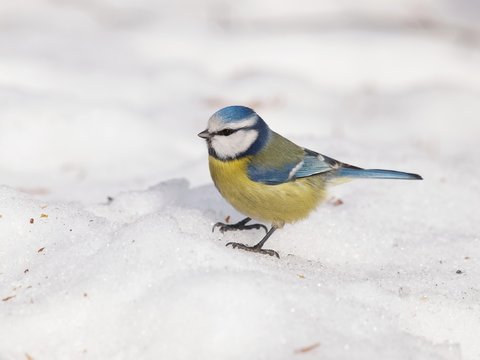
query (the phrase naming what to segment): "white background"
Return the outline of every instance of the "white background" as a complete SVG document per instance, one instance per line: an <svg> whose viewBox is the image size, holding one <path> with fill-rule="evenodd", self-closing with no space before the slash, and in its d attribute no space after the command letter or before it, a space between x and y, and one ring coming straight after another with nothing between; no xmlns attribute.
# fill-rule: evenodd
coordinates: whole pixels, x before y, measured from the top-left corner
<svg viewBox="0 0 480 360"><path fill-rule="evenodd" d="M475 0L332 1L192 1L43 1L0 1L0 301L0 359L478 359L480 355L480 210L480 149L480 7ZM197 136L213 112L231 103L252 106L274 129L297 143L350 164L372 168L387 168L420 173L426 180L413 182L361 180L330 189L332 198L306 220L278 231L266 245L280 252L281 260L224 247L229 240L255 244L263 234L259 231L225 234L211 233L212 224L230 215L233 222L242 218L217 194L208 174L206 145Z"/></svg>

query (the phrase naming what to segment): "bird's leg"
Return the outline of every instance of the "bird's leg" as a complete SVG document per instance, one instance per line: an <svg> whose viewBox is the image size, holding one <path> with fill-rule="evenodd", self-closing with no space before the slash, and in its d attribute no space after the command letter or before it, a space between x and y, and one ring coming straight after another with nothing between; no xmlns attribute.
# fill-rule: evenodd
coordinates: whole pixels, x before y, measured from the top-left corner
<svg viewBox="0 0 480 360"><path fill-rule="evenodd" d="M223 233L227 231L242 230L260 229L262 228L267 232L269 231L268 230L266 226L262 224L256 224L246 225L250 220L251 222L251 218L248 217L237 223L233 224L226 224L221 222L217 222L212 228L212 232L214 232L215 228L218 227L221 233L222 232Z"/></svg>
<svg viewBox="0 0 480 360"><path fill-rule="evenodd" d="M271 228L258 244L257 244L253 246L248 246L244 244L234 242L230 242L225 245L227 246L231 245L234 249L238 248L247 251L254 252L262 254L267 254L271 256L275 256L279 259L279 255L276 251L269 249L262 249L263 246L268 239L273 233L277 228L278 227L272 226Z"/></svg>

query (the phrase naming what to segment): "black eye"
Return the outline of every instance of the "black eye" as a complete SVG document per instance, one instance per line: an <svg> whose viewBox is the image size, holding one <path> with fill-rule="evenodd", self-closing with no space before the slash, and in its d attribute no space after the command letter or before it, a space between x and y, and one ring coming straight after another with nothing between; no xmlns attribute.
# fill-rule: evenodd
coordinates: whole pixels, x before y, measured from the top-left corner
<svg viewBox="0 0 480 360"><path fill-rule="evenodd" d="M235 130L231 129L224 129L222 130L217 132L217 135L226 136L228 136L235 132Z"/></svg>

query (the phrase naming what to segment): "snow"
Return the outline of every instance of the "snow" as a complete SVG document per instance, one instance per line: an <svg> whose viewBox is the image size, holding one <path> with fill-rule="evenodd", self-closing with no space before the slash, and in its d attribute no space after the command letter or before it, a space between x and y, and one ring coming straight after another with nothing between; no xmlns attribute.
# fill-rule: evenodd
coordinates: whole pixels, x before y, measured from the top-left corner
<svg viewBox="0 0 480 360"><path fill-rule="evenodd" d="M151 1L72 1L0 2L0 301L0 359L319 359L478 359L480 355L480 229L478 205L480 198L480 121L480 28L475 14L480 10L476 1L306 1L301 7L295 1L230 2L219 0L165 2ZM419 172L425 181L357 181L331 188L331 199L304 221L278 230L265 246L279 251L281 259L225 248L227 241L255 244L263 231L211 233L211 225L230 216L232 222L243 218L220 197L209 178L205 143L195 135L204 129L211 113L229 104L251 105L275 130L302 145L353 165Z"/></svg>

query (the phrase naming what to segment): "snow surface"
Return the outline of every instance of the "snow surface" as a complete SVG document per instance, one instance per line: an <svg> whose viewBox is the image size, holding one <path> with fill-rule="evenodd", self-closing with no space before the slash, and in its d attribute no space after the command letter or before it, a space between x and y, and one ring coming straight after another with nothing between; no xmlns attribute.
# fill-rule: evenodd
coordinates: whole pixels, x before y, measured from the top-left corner
<svg viewBox="0 0 480 360"><path fill-rule="evenodd" d="M480 148L480 7L475 0L329 1L236 1L217 0L162 2L150 0L97 1L54 1L0 2L0 312L0 359L480 359ZM215 110L227 104L249 104L276 130L302 145L354 165L419 172L424 182L358 181L332 188L332 198L306 220L278 231L267 244L280 253L280 259L225 248L228 240L256 244L263 232L211 233L211 225L230 216L233 222L242 218L218 195L209 178L205 145L197 136Z"/></svg>

